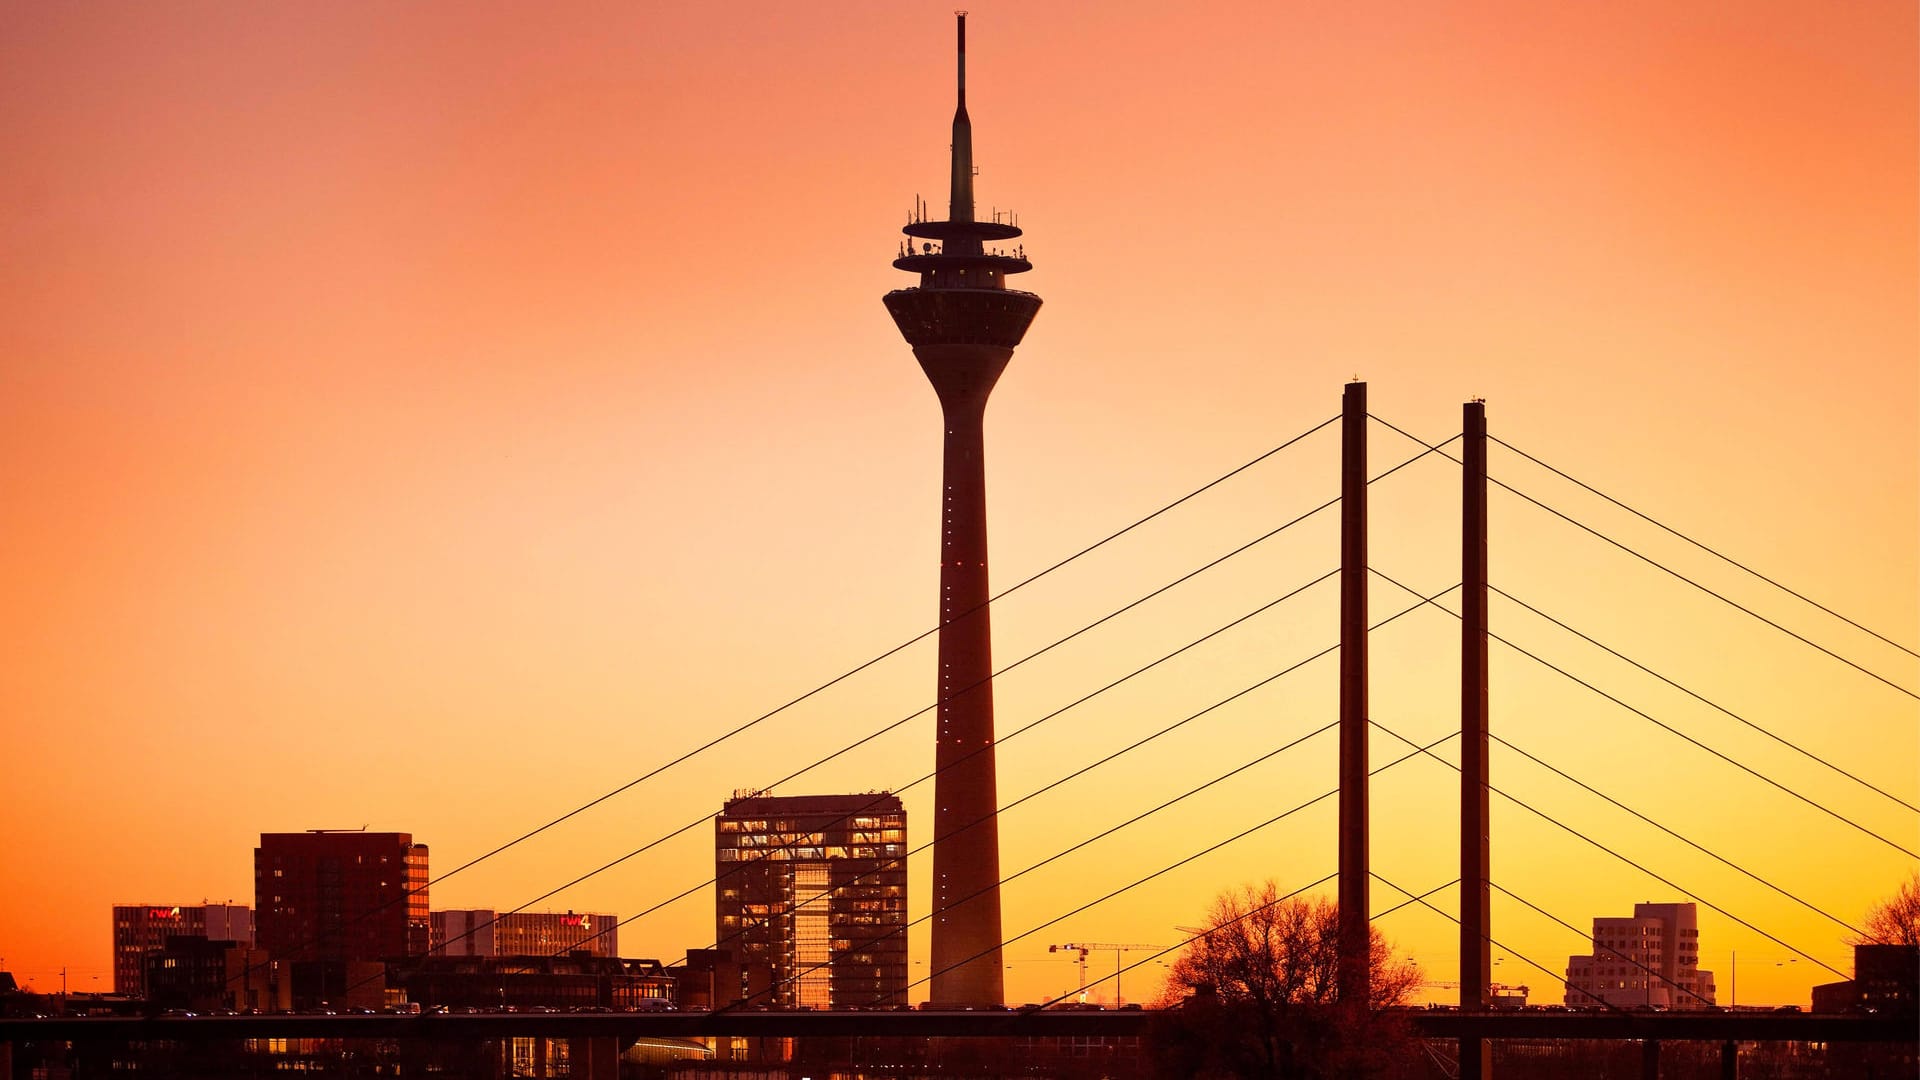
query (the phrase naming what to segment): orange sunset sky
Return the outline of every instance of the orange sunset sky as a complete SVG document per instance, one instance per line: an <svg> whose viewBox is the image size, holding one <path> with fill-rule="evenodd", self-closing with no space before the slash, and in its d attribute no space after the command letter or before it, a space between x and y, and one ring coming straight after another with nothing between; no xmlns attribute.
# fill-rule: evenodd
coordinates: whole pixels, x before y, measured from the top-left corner
<svg viewBox="0 0 1920 1080"><path fill-rule="evenodd" d="M0 963L41 989L109 987L110 904L250 900L257 834L328 826L412 832L443 872L929 628L935 613L939 409L878 298L912 280L889 266L916 193L943 209L953 77L951 4L13 4L0 53ZM968 22L980 213L1016 208L1044 308L996 392L987 427L994 583L1006 587L1336 413L1343 382L1365 378L1376 415L1433 442L1459 431L1461 401L1484 396L1493 434L1903 644L1920 648L1920 366L1915 7L1903 3L1011 4L983 1ZM1575 926L1692 892L1786 943L1702 908L1702 962L1747 1002L1793 1002L1851 970L1846 927L1917 865L1920 817L1496 596L1494 631L1804 796L1788 795L1506 647L1493 646L1493 732L1797 896L1787 899L1496 745L1494 784L1669 879L1663 884L1495 796L1493 881ZM1492 474L1893 683L1876 681L1512 496L1493 496L1492 584L1907 803L1920 802L1920 662L1494 447ZM1338 524L1328 511L998 681L1003 804L1335 643L1331 582L1017 737L1009 733L1336 566ZM931 702L929 641L431 891L434 907L511 907L688 824L693 829L536 907L637 913L712 876L711 816L734 789L760 787ZM996 659L1009 663L1339 493L1331 429L996 605ZM1003 816L1003 870L1016 871L1333 720L1331 655ZM1334 741L1325 734L1005 887L1006 930L1019 934L1333 787ZM1009 998L1040 1001L1074 985L1049 942L1174 943L1220 890L1270 876L1291 890L1335 869L1332 799L1007 946ZM1458 468L1431 456L1373 487L1374 566L1425 593L1458 583ZM1457 729L1457 622L1427 607L1374 634L1373 717L1421 743ZM1416 892L1455 878L1456 774L1416 758L1374 780L1374 869ZM900 788L932 768L932 716L925 714L777 790L791 794ZM1559 1002L1557 975L1586 938L1495 892L1496 976ZM710 889L622 927L622 953L670 960L713 941ZM1414 906L1378 922L1440 982L1456 976L1454 924ZM914 841L928 839L930 783L905 791ZM1375 426L1376 472L1416 448ZM1163 967L1128 974L1125 997L1150 996ZM927 861L913 860L913 915L925 914ZM1376 578L1376 619L1409 602Z"/></svg>

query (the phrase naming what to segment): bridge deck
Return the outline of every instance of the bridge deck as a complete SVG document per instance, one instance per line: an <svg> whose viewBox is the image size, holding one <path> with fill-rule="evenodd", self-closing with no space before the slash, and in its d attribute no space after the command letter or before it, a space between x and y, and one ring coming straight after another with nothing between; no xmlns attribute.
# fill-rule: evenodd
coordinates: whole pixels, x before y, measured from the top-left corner
<svg viewBox="0 0 1920 1080"><path fill-rule="evenodd" d="M284 1014L193 1018L73 1017L0 1019L0 1041L122 1041L272 1038L497 1038L540 1035L552 1037L841 1036L1140 1036L1158 1013L1148 1010L901 1011L750 1011L707 1013L496 1013L406 1016ZM1920 1043L1911 1017L1786 1013L1580 1013L1545 1011L1458 1012L1451 1010L1408 1010L1405 1014L1418 1035L1435 1038L1697 1040Z"/></svg>

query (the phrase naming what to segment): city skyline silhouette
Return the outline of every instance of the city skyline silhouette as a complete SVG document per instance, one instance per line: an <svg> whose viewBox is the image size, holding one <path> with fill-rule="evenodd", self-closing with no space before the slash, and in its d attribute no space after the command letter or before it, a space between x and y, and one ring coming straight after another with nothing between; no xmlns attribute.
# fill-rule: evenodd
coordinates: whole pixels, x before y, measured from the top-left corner
<svg viewBox="0 0 1920 1080"><path fill-rule="evenodd" d="M450 867L928 628L937 409L873 299L903 279L886 265L915 193L938 203L951 62L945 10L476 16L455 35L427 8L401 14L254 12L205 24L151 10L108 23L33 11L1 51L25 92L6 96L7 223L17 276L0 323L11 389L0 404L9 772L0 956L42 990L60 968L106 974L112 903L245 898L258 834L363 823L417 835ZM987 434L996 591L1336 413L1341 382L1365 378L1375 414L1435 443L1458 430L1458 402L1483 395L1494 434L1909 644L1916 635L1913 13L1890 4L1830 14L1656 10L1379 17L1221 6L1189 21L1122 4L1096 15L977 10L972 90L983 194L1012 201L1038 242L1032 285L1049 307L996 393ZM1494 502L1493 582L1741 713L1780 727L1912 801L1919 764L1909 699L1724 614L1516 503ZM1493 730L1789 880L1847 918L1892 890L1910 864L1710 764L1659 732L1496 651ZM779 774L787 760L930 705L931 647L922 645L683 776L677 772L433 892L436 907L508 907ZM1126 548L996 606L997 655L1012 660L1338 491L1330 438L1276 472L1251 472ZM1017 868L1332 716L1330 662L1190 739L1003 822L1003 866ZM1330 589L1154 685L1013 742L1000 755L1003 803L1335 639ZM1003 733L1337 563L1329 519L1167 606L995 683ZM1231 886L1332 870L1332 811L1085 918L1058 940L1158 941ZM1679 896L1496 808L1495 872L1571 921ZM1457 471L1430 458L1374 491L1375 565L1430 592L1454 582ZM1448 879L1452 776L1416 761L1375 783L1374 866L1421 889ZM1430 612L1374 639L1374 716L1429 739L1451 723L1451 621ZM1148 830L1129 845L1174 859L1209 830L1332 785L1330 747ZM1842 932L1638 832L1634 850L1837 964ZM796 793L889 789L928 770L925 718L791 788ZM1702 913L1713 966L1740 951L1742 992L1798 1000L1825 975ZM1006 891L1008 934L1129 875L1095 855ZM1555 656L1651 712L1729 739L1735 726L1554 635ZM711 856L696 836L658 870L615 873L556 902L583 910L636 912ZM630 956L701 945L711 906L693 901L621 932ZM1584 824L1621 829L1613 814L1509 758L1494 772ZM1446 979L1451 924L1409 909L1380 928ZM1793 625L1913 687L1913 664L1797 607ZM1499 935L1549 963L1587 947L1496 902ZM1069 966L1010 948L1009 1000L1064 986ZM1508 455L1494 473L1587 514L1600 505ZM1818 777L1818 796L1912 840L1911 824ZM1419 451L1375 427L1376 469ZM1759 742L1736 744L1768 767L1798 768ZM1495 626L1550 633L1514 607ZM1404 605L1376 582L1377 618Z"/></svg>

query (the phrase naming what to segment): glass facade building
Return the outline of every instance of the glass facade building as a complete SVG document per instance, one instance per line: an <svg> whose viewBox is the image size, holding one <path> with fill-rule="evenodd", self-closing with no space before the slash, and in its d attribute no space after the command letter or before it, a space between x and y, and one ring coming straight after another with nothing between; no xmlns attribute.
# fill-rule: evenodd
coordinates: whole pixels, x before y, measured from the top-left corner
<svg viewBox="0 0 1920 1080"><path fill-rule="evenodd" d="M906 813L897 795L883 794L808 796L736 795L716 818L716 948L727 951L746 968L763 967L773 974L768 990L743 994L755 1003L787 1008L873 1008L906 1004L907 842Z"/></svg>

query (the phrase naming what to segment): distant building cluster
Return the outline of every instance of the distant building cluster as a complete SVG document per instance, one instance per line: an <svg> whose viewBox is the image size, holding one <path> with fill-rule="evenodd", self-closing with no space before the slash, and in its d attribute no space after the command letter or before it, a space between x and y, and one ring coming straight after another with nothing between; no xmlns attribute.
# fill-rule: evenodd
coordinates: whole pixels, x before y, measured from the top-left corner
<svg viewBox="0 0 1920 1080"><path fill-rule="evenodd" d="M879 795L735 796L715 818L716 941L687 949L684 965L620 957L619 915L609 912L528 912L485 908L431 910L429 848L407 833L327 830L262 834L254 853L254 904L153 902L112 906L113 993L70 996L71 1008L88 1011L482 1008L663 1009L686 1002L707 1010L745 1002L757 1007L879 1007L906 1002L906 814L897 795Z"/></svg>
<svg viewBox="0 0 1920 1080"><path fill-rule="evenodd" d="M1565 1003L1570 1007L1645 1007L1680 1010L1715 1007L1716 991L1712 972L1699 969L1700 945L1696 907L1693 903L1636 903L1632 917L1600 917L1593 919L1593 953L1570 958L1566 973Z"/></svg>

